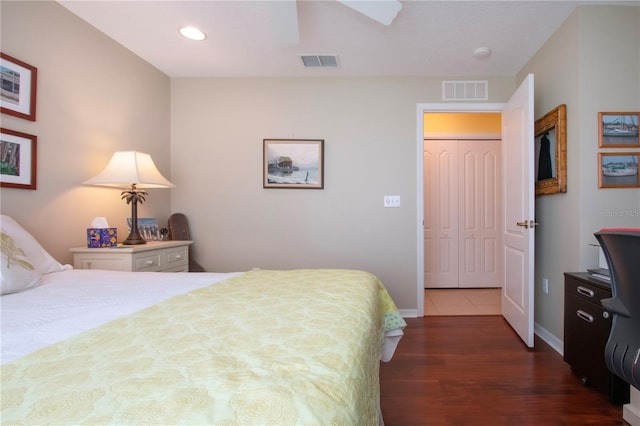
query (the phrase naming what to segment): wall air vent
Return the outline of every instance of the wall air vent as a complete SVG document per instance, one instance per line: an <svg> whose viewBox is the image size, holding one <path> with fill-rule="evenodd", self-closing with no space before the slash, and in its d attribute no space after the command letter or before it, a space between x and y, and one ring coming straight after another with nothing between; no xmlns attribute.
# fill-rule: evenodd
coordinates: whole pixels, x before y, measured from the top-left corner
<svg viewBox="0 0 640 426"><path fill-rule="evenodd" d="M303 63L304 67L308 68L315 67L332 67L334 68L338 67L338 62L337 55L300 55L301 59Z"/></svg>
<svg viewBox="0 0 640 426"><path fill-rule="evenodd" d="M484 100L488 100L488 81L442 81L442 101L459 101Z"/></svg>

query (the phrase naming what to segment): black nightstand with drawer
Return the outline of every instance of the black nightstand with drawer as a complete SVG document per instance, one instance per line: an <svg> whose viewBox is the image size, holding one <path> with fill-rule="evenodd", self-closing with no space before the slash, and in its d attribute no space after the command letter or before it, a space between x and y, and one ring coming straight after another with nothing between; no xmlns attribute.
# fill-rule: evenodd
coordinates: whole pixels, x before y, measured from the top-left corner
<svg viewBox="0 0 640 426"><path fill-rule="evenodd" d="M611 318L601 305L600 300L611 297L611 287L608 283L592 278L586 273L565 273L564 348L564 361L570 365L573 372L579 376L585 384L589 384L608 396L610 402L617 404L629 403L629 385L608 370L604 360L604 351L611 327Z"/></svg>

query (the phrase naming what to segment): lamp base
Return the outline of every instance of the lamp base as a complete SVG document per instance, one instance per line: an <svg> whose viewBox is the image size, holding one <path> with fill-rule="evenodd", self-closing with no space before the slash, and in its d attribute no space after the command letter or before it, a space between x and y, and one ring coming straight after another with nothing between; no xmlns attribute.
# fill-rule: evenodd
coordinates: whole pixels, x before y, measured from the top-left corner
<svg viewBox="0 0 640 426"><path fill-rule="evenodd" d="M121 243L124 245L137 245L146 244L146 240L138 233L131 232L127 238Z"/></svg>
<svg viewBox="0 0 640 426"><path fill-rule="evenodd" d="M136 188L136 184L131 184L131 189L128 191L123 191L121 194L122 198L127 200L127 203L131 203L131 225L130 232L127 238L123 241L123 245L139 245L146 244L146 240L139 234L138 223L137 206L138 202L142 203L144 200L147 193Z"/></svg>
<svg viewBox="0 0 640 426"><path fill-rule="evenodd" d="M121 243L124 245L137 245L146 244L146 240L142 239L132 239L128 238Z"/></svg>

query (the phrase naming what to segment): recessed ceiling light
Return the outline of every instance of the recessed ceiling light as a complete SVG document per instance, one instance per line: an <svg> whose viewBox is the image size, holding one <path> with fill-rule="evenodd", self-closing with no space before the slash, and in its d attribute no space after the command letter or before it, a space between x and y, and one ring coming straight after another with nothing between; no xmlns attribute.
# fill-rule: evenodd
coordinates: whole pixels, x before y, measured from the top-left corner
<svg viewBox="0 0 640 426"><path fill-rule="evenodd" d="M491 54L491 50L487 47L480 47L474 50L474 57L478 59L483 59L488 58Z"/></svg>
<svg viewBox="0 0 640 426"><path fill-rule="evenodd" d="M205 33L194 27L186 26L188 27L183 27L180 29L180 33L185 37L191 40L200 41L205 39L206 37Z"/></svg>

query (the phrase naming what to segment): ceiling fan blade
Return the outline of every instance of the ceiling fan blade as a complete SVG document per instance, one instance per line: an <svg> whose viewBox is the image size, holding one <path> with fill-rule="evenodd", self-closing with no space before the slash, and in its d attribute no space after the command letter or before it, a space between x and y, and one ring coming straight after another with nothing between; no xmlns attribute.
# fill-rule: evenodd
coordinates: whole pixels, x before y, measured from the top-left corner
<svg viewBox="0 0 640 426"><path fill-rule="evenodd" d="M402 8L402 6L400 2L396 0L336 0L344 5L384 25L390 25Z"/></svg>
<svg viewBox="0 0 640 426"><path fill-rule="evenodd" d="M275 42L282 45L288 45L297 44L299 41L299 32L296 0L282 0L269 2L269 6L271 11L271 21L273 34Z"/></svg>

